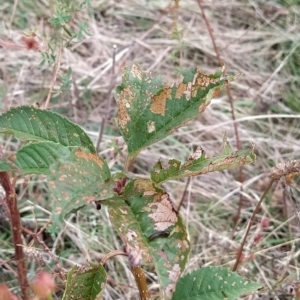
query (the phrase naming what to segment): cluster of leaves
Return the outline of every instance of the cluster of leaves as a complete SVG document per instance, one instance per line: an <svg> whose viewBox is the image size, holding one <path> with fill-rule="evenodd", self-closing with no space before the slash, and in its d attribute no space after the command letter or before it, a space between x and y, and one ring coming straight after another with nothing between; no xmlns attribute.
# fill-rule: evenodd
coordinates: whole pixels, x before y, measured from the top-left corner
<svg viewBox="0 0 300 300"><path fill-rule="evenodd" d="M47 20L54 29L54 34L50 38L48 42L48 47L49 51L42 52L42 61L40 64L41 66L47 62L50 66L54 63L56 59L56 51L57 45L59 48L68 47L73 39L81 41L84 35L90 35L88 31L88 26L87 22L79 22L78 25L74 17L75 13L81 10L86 7L91 10L90 0L85 0L82 2L78 3L78 1L60 1L58 0L54 2L54 13L52 17Z"/></svg>
<svg viewBox="0 0 300 300"><path fill-rule="evenodd" d="M225 297L232 299L241 294L257 289L258 285L244 280L226 269L216 268L202 269L180 278L187 262L190 246L186 229L183 220L173 207L171 199L160 185L167 180L198 175L218 170L229 169L252 162L255 158L252 149L234 153L225 139L221 155L211 158L207 157L201 147L183 163L174 159L169 160L167 167L159 161L154 165L149 179L128 180L126 187L121 186L126 180L118 181L119 174L112 175L106 161L98 155L92 142L82 128L56 113L27 106L23 106L12 109L0 116L0 132L13 135L27 144L0 164L0 172L13 171L23 174L47 174L49 187L52 195L52 227L61 227L66 215L75 212L82 207L96 201L108 206L111 221L124 243L129 263L134 274L141 279L140 266L154 265L160 282L162 297L166 299L221 299ZM126 170L130 167L140 151L167 136L203 111L224 85L232 81L233 77L223 77L221 72L211 75L203 74L195 67L184 72L182 82L171 87L163 85L160 77L151 78L134 65L125 69L122 83L117 90L118 116L118 126L128 147L128 156L123 177L126 177ZM69 272L65 293L63 299L96 299L103 291L106 280L106 273L101 264L93 264L88 267L75 267ZM149 299L147 293L143 296L143 286L140 290L141 299Z"/></svg>

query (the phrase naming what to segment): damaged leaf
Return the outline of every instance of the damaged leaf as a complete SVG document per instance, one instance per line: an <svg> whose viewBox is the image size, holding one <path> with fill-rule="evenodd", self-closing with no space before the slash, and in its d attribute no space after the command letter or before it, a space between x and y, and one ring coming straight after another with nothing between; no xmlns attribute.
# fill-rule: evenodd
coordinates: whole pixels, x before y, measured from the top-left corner
<svg viewBox="0 0 300 300"><path fill-rule="evenodd" d="M62 300L99 300L103 298L100 298L106 284L107 276L104 267L100 264L94 266L84 267L74 266L68 273L67 278L67 282L64 294Z"/></svg>
<svg viewBox="0 0 300 300"><path fill-rule="evenodd" d="M202 148L198 147L197 149L188 159L183 165L178 161L173 159L168 161L168 166L165 168L159 160L155 165L151 173L151 180L157 184L161 184L168 180L172 180L181 178L185 177L196 176L204 174L211 172L234 168L250 163L252 163L255 159L254 149L252 148L248 150L244 150L233 152L226 140L223 147L223 152L221 155L210 158L206 157L206 155Z"/></svg>
<svg viewBox="0 0 300 300"><path fill-rule="evenodd" d="M140 225L129 205L119 196L115 196L114 198L107 201L100 202L103 204L108 206L110 218L121 239L122 239L126 246L126 251L129 257L130 264L133 266L139 266L145 263L149 263L152 261L152 257L148 247L147 246L147 241L146 237L141 230Z"/></svg>
<svg viewBox="0 0 300 300"><path fill-rule="evenodd" d="M61 224L65 216L92 202L109 198L113 196L113 189L112 184L110 181L110 171L105 161L96 154L92 153L87 150L76 147L68 148L69 152L65 155L57 160L57 162L51 165L49 179L49 187L53 197L52 202L53 211L52 218L54 226Z"/></svg>
<svg viewBox="0 0 300 300"><path fill-rule="evenodd" d="M184 72L182 82L171 87L164 86L160 77L156 77L152 78L140 70L138 66L134 65L125 69L121 86L117 87L118 119L118 125L128 147L129 158L134 159L142 149L168 136L171 132L187 123L194 118L208 106L212 98L216 96L224 85L233 80L233 77L221 78L222 72L211 75L202 74L199 69L195 68L190 69Z"/></svg>
<svg viewBox="0 0 300 300"><path fill-rule="evenodd" d="M129 255L129 260L134 266L148 264L154 262L160 283L163 289L164 296L168 299L171 297L175 289L176 283L184 269L190 249L190 245L188 239L185 227L181 218L174 209L168 194L161 189L155 188L149 180L138 179L128 183L122 196L123 200L113 201L104 201L109 207L110 216L115 227L126 245L126 249Z"/></svg>

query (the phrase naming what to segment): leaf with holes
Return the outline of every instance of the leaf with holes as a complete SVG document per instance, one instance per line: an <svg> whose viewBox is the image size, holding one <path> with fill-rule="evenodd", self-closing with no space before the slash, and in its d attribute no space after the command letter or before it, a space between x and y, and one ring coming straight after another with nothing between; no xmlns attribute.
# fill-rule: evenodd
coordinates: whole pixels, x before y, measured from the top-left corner
<svg viewBox="0 0 300 300"><path fill-rule="evenodd" d="M184 299L197 300L233 300L242 295L256 290L261 287L259 284L247 280L243 278L236 273L221 267L204 267L184 276L178 281L175 292L173 295L172 300L180 300Z"/></svg>
<svg viewBox="0 0 300 300"><path fill-rule="evenodd" d="M188 159L183 165L178 161L173 159L169 161L167 166L163 166L163 165L160 161L155 164L151 173L151 180L157 184L161 184L168 180L172 180L182 178L184 177L197 176L211 172L235 168L247 164L252 163L255 159L254 149L252 148L248 150L243 150L236 152L232 151L228 143L226 142L223 148L223 152L221 155L210 158L206 157L205 153L200 146Z"/></svg>
<svg viewBox="0 0 300 300"><path fill-rule="evenodd" d="M87 149L93 153L97 153L92 142L84 130L74 123L62 116L53 112L28 106L21 106L19 107L10 109L10 110L0 116L0 132L10 134L23 141L51 141L66 146L79 146Z"/></svg>
<svg viewBox="0 0 300 300"><path fill-rule="evenodd" d="M67 276L67 281L65 290L62 300L93 300L100 299L100 297L106 284L107 275L103 266L100 264L94 266L86 267L82 267L74 266L69 272Z"/></svg>
<svg viewBox="0 0 300 300"><path fill-rule="evenodd" d="M114 195L112 183L110 181L110 171L105 161L95 154L91 153L87 150L76 147L68 147L69 153L59 158L57 162L50 165L49 186L53 196L52 202L53 212L52 218L54 227L59 225L67 214L77 211L80 208L95 201L109 198Z"/></svg>
<svg viewBox="0 0 300 300"><path fill-rule="evenodd" d="M123 200L115 201L104 201L109 207L110 216L115 227L126 245L126 249L129 255L129 260L132 265L142 265L154 262L160 283L163 289L164 297L170 298L175 289L176 283L185 267L190 249L190 245L187 237L187 233L185 227L181 218L174 209L170 200L169 195L162 190L154 187L150 180L138 179L127 184L124 191Z"/></svg>
<svg viewBox="0 0 300 300"><path fill-rule="evenodd" d="M234 77L221 78L222 72L211 75L202 74L199 69L193 68L185 71L183 80L177 85L171 87L164 86L160 77L151 78L140 70L135 64L131 67L125 69L123 77L122 84L117 88L118 120L118 124L121 132L127 144L130 159L135 158L142 149L168 136L171 132L187 123L189 121L196 117L199 113L203 112L213 98L219 93L221 88L230 81L232 81Z"/></svg>

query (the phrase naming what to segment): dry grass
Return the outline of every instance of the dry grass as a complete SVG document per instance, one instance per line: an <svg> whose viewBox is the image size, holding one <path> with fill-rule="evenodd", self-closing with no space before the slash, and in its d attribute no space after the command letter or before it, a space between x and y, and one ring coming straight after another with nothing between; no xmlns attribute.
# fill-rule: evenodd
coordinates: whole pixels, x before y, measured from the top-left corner
<svg viewBox="0 0 300 300"><path fill-rule="evenodd" d="M266 185L268 174L273 166L300 157L299 124L300 115L295 113L289 104L300 105L300 101L294 93L299 87L300 74L292 71L296 67L300 41L300 3L287 7L274 2L225 0L203 2L221 57L229 72L241 74L231 85L240 140L244 148L252 142L255 146L258 160L251 166L246 166L243 170L245 180L242 192L237 170L210 174L192 179L188 187L181 212L187 224L192 244L192 252L187 271L203 266L214 265L233 266L238 248L253 210ZM178 80L177 69L196 66L207 72L214 72L219 66L207 28L195 0L181 0L179 11L171 10L172 1L149 1L141 0L107 1L95 0L91 5L96 9L88 14L82 11L76 14L76 19L88 21L90 36L64 50L62 55L61 74L71 66L75 83L64 98L59 97L59 81L54 86L55 96L48 107L62 113L84 126L95 142L101 121L108 114L108 128L105 132L101 146L101 152L109 161L111 168L116 169L123 163L122 146L116 160L113 155L112 142L118 137L114 119L116 112L115 102L109 112L106 108L111 79L113 45L116 45L115 85L120 84L123 67L137 62L145 70L159 74L169 83ZM245 248L245 258L238 271L249 279L262 283L265 288L261 294L268 294L273 290L284 293L282 286L299 279L299 227L293 207L280 184L265 201L253 227ZM232 146L236 147L231 110L225 90L197 120L178 130L169 138L143 151L136 162L136 172L145 175L159 158L176 158L183 161L191 154L194 147L201 145L209 155L217 155L220 151L223 135L225 131ZM120 240L115 236L105 209L99 212L92 208L85 208L75 218L71 217L54 242L53 254L59 254L63 266L67 268L76 263L85 263L87 259L98 260L109 251L123 248ZM12 106L45 102L53 70L46 66L38 68L41 57L38 52L0 48L0 103L2 112ZM16 6L0 0L0 16L2 11L0 39L19 44L24 31L36 28L36 34L47 49L47 44L43 35L52 33L46 21L51 16L54 7L46 1L34 1L34 5L24 0L15 0ZM24 217L24 222L33 228L37 224L44 224L49 215L49 206L45 181L32 177L25 185L19 181L21 211ZM110 260L107 266L110 278L104 299L137 299L137 291L131 274L124 259ZM179 203L185 188L185 182L171 182L164 186L171 195L175 205ZM234 218L238 210L240 195L243 199L240 223L233 233ZM150 288L156 289L155 274L148 272ZM1 250L0 258L7 258L12 254L9 246ZM32 278L36 262L32 261L30 274ZM269 226L262 226L262 220L269 220ZM295 97L285 102L288 94ZM246 299L259 299L252 295Z"/></svg>

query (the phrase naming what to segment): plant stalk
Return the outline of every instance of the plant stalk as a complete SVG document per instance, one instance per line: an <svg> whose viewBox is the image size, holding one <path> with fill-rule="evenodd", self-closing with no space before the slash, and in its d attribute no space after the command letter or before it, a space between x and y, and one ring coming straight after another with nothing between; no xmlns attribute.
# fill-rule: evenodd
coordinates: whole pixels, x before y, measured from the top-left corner
<svg viewBox="0 0 300 300"><path fill-rule="evenodd" d="M22 245L23 241L22 242L21 227L21 221L19 211L17 205L17 201L15 192L14 188L11 183L9 176L7 172L0 172L0 183L5 191L6 195L6 200L10 213L11 226L13 237L13 242L15 250L15 258L17 265L18 278L21 290L22 300L29 300L28 288L27 271L25 262L25 258Z"/></svg>
<svg viewBox="0 0 300 300"><path fill-rule="evenodd" d="M253 212L248 224L245 235L244 236L240 247L238 251L235 263L233 269L232 267L232 271L236 271L239 264L243 249L247 238L251 227L254 221L254 219L259 210L261 204L267 194L272 186L275 180L276 179L272 178L257 204Z"/></svg>
<svg viewBox="0 0 300 300"><path fill-rule="evenodd" d="M150 295L148 289L145 275L141 267L142 266L131 266L131 270L133 275L134 275L137 286L139 290L141 300L148 300L150 299Z"/></svg>

